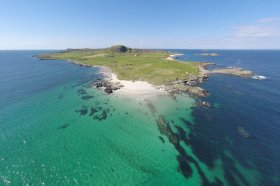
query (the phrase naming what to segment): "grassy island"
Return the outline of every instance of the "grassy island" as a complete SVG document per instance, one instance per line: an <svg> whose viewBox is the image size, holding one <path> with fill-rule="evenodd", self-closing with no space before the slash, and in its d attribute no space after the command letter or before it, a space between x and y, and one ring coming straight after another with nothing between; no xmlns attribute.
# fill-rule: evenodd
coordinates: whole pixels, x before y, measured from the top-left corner
<svg viewBox="0 0 280 186"><path fill-rule="evenodd" d="M69 60L82 65L97 66L103 66L111 69L113 73L117 75L119 79L124 80L129 80L136 81L134 80L146 81L152 84L157 85L166 85L179 80L187 81L189 79L199 75L199 65L202 63L194 62L183 62L175 60L170 60L169 56L173 54L169 52L161 50L150 50L132 49L121 45L117 45L109 48L103 49L68 49L64 51L55 53L45 54L38 56L42 59L56 59Z"/></svg>
<svg viewBox="0 0 280 186"><path fill-rule="evenodd" d="M182 54L173 53L162 50L153 50L133 49L120 45L119 45L103 49L68 49L64 51L47 54L43 54L38 57L41 59L55 59L68 60L80 65L105 67L117 75L118 80L140 81L144 81L154 85L164 85L165 89L174 92L183 92L192 94L198 96L207 96L209 92L197 86L207 79L209 74L222 74L239 76L244 77L251 77L254 75L252 71L236 67L235 68L231 67L222 69L207 70L205 67L209 65L213 65L213 63L193 62L185 62L176 60L177 56ZM109 84L108 92L110 92L117 87L113 87Z"/></svg>

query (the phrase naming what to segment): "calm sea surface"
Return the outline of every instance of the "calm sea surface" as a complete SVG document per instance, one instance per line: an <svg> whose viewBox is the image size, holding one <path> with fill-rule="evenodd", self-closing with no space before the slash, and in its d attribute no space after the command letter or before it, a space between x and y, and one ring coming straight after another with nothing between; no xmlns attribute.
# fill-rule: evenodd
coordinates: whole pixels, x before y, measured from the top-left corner
<svg viewBox="0 0 280 186"><path fill-rule="evenodd" d="M215 51L191 50L172 50L184 54L179 60L214 62L218 64L210 68L233 66L243 67L252 70L258 75L265 75L268 79L260 80L221 75L213 75L201 86L210 92L210 96L203 99L211 104L211 108L196 107L196 99L183 94L175 97L163 96L148 100L105 94L91 86L99 78L98 69L82 67L61 60L38 60L32 56L51 51L0 51L0 185L189 185L280 185L280 51L257 51L219 50ZM213 52L221 54L215 57L194 55L207 52Z"/></svg>

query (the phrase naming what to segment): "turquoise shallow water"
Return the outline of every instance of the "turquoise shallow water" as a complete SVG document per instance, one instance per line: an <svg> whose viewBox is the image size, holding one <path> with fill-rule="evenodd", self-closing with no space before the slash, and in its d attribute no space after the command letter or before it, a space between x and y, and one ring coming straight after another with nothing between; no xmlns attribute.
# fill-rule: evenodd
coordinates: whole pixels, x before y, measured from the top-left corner
<svg viewBox="0 0 280 186"><path fill-rule="evenodd" d="M100 77L96 68L90 68L80 67L64 61L41 61L31 56L45 51L0 51L0 84L0 146L0 185L255 185L259 184L263 173L253 161L248 163L245 155L237 155L235 151L221 143L214 144L216 139L235 144L235 139L230 136L226 139L219 136L224 126L213 128L215 119L207 109L195 107L195 100L187 95L179 95L175 97L163 96L145 100L114 95L108 95L92 87L93 82ZM224 106L218 103L210 110L222 112L220 108Z"/></svg>

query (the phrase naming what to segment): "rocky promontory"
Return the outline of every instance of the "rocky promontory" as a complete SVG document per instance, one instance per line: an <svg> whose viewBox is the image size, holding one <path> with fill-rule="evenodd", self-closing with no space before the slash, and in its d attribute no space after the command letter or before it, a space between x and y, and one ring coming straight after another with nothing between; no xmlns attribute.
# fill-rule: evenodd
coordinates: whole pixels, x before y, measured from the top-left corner
<svg viewBox="0 0 280 186"><path fill-rule="evenodd" d="M119 89L123 87L123 85L122 84L118 82L114 82L106 80L102 80L98 81L93 85L97 88L103 89L105 93L106 92L108 94L112 94L113 92L114 91Z"/></svg>

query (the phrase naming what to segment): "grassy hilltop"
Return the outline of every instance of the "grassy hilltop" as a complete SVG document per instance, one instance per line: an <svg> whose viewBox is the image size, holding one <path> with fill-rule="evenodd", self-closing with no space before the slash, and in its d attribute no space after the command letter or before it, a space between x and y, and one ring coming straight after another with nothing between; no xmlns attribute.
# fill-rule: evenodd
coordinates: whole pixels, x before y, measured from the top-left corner
<svg viewBox="0 0 280 186"><path fill-rule="evenodd" d="M161 50L150 50L132 49L121 45L117 45L109 48L103 49L68 49L64 51L55 53L45 54L38 56L42 59L57 59L70 60L81 64L93 66L102 66L110 68L113 72L117 74L118 78L124 80L137 80L146 81L155 85L168 84L177 80L187 80L190 78L199 74L199 70L198 66L202 63L187 62L183 62L175 60L167 60L166 58L173 53L171 53Z"/></svg>

